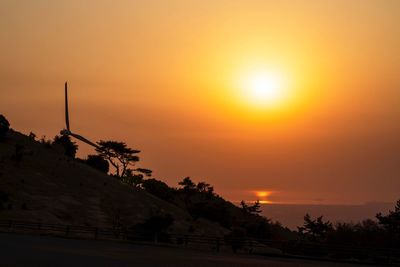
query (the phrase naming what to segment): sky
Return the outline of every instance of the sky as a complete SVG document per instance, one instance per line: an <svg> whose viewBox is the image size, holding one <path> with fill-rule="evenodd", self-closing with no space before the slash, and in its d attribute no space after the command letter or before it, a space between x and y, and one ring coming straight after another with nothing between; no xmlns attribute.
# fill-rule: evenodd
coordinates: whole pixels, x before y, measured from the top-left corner
<svg viewBox="0 0 400 267"><path fill-rule="evenodd" d="M359 204L371 202L393 202L399 198L400 179L400 28L397 21L400 16L400 0L265 1L203 0L89 1L0 0L0 112L8 118L14 129L52 138L64 127L63 86L65 81L69 82L71 130L92 140L122 140L131 147L142 151L139 166L152 169L155 177L175 187L181 179L189 175L195 181L206 181L214 186L217 193L232 201L253 201L257 199L270 203L313 204ZM94 152L89 146L78 142L80 158Z"/></svg>

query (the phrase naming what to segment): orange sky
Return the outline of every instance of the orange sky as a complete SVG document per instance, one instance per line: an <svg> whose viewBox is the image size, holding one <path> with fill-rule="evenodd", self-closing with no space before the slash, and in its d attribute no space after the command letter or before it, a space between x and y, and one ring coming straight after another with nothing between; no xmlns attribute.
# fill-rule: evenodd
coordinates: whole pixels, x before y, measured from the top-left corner
<svg viewBox="0 0 400 267"><path fill-rule="evenodd" d="M216 187L217 192L231 200L254 200L256 191L268 191L268 200L285 203L359 203L371 201L394 201L399 198L400 176L400 28L397 21L400 16L400 1L337 0L333 1L172 1L10 1L0 2L0 112L7 116L15 129L52 137L63 128L63 82L69 80L71 128L92 140L117 139L143 151L141 166L153 169L156 177L174 185L185 176L192 176L195 181L205 180ZM238 93L239 78L249 72L265 68L283 73L291 96L274 108L261 110ZM80 143L80 157L92 150Z"/></svg>

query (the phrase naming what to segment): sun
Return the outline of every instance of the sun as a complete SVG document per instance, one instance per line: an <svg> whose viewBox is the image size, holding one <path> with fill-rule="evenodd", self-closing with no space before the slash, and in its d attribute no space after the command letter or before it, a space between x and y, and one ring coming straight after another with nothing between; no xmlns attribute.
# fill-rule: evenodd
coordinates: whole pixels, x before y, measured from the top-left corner
<svg viewBox="0 0 400 267"><path fill-rule="evenodd" d="M240 87L241 95L242 102L249 106L259 109L275 109L282 106L287 98L287 90L288 86L287 84L287 80L282 73L276 71L261 69L259 70L253 70L248 72L241 75Z"/></svg>
<svg viewBox="0 0 400 267"><path fill-rule="evenodd" d="M280 82L277 77L266 75L260 74L262 75L256 75L250 79L250 84L251 82L250 88L252 95L255 99L259 99L263 101L274 101L278 99L280 94L279 90L280 88Z"/></svg>
<svg viewBox="0 0 400 267"><path fill-rule="evenodd" d="M269 204L273 202L268 199L273 192L271 191L253 191L253 192L257 198L260 203L263 204Z"/></svg>

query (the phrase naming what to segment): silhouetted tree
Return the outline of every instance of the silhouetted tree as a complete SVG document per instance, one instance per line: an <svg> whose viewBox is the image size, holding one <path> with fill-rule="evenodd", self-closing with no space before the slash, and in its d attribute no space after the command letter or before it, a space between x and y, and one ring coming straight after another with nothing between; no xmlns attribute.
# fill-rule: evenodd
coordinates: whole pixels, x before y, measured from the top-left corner
<svg viewBox="0 0 400 267"><path fill-rule="evenodd" d="M46 139L46 136L42 136L39 141L44 147L48 148L52 148L52 141L48 139Z"/></svg>
<svg viewBox="0 0 400 267"><path fill-rule="evenodd" d="M170 188L167 184L161 181L154 179L145 179L147 180L143 180L142 185L143 188L148 192L160 198L161 199L168 201L172 201L174 197L174 189Z"/></svg>
<svg viewBox="0 0 400 267"><path fill-rule="evenodd" d="M389 235L391 239L392 242L396 243L396 245L400 247L400 200L398 200L395 206L395 207L394 211L390 210L388 215L383 215L380 213L377 214L376 217L378 220L380 225L382 225Z"/></svg>
<svg viewBox="0 0 400 267"><path fill-rule="evenodd" d="M123 142L113 141L105 141L101 140L103 141L98 142L99 148L95 149L103 158L109 161L111 165L115 167L116 171L116 176L120 178L124 177L127 170L129 166L133 166L137 162L139 161L139 157L135 155L141 152L130 148Z"/></svg>
<svg viewBox="0 0 400 267"><path fill-rule="evenodd" d="M78 145L76 145L76 143L71 140L70 136L66 135L58 135L56 136L55 136L53 141L52 143L53 147L54 145L58 145L62 147L64 151L65 155L70 157L75 158L78 147Z"/></svg>
<svg viewBox="0 0 400 267"><path fill-rule="evenodd" d="M124 176L122 177L121 178L122 182L131 185L135 187L140 187L143 182L143 174L139 173L134 173L134 170L130 169L127 169Z"/></svg>
<svg viewBox="0 0 400 267"><path fill-rule="evenodd" d="M259 200L255 200L257 201L252 205L248 207L248 211L253 214L258 214L262 212L261 207Z"/></svg>
<svg viewBox="0 0 400 267"><path fill-rule="evenodd" d="M35 141L36 139L36 134L31 131L28 136L31 140Z"/></svg>
<svg viewBox="0 0 400 267"><path fill-rule="evenodd" d="M10 126L10 124L6 118L2 115L0 113L0 138L4 137L9 130Z"/></svg>
<svg viewBox="0 0 400 267"><path fill-rule="evenodd" d="M98 155L88 155L87 160L86 158L85 163L94 168L102 172L107 174L109 170L109 165L108 161L103 158L102 156Z"/></svg>
<svg viewBox="0 0 400 267"><path fill-rule="evenodd" d="M329 221L325 222L323 220L323 216L321 216L315 219L312 219L310 215L307 213L304 217L304 223L303 227L298 227L298 230L300 234L312 240L313 241L322 241L326 239L328 232L332 231L333 230L333 226L332 225Z"/></svg>
<svg viewBox="0 0 400 267"><path fill-rule="evenodd" d="M195 190L196 188L196 184L194 183L193 182L190 178L191 177L185 177L182 181L178 183L178 184L182 186L183 190L189 191L191 190Z"/></svg>
<svg viewBox="0 0 400 267"><path fill-rule="evenodd" d="M197 191L201 193L204 193L213 194L214 190L214 188L209 184L205 182L199 182L196 186Z"/></svg>
<svg viewBox="0 0 400 267"><path fill-rule="evenodd" d="M377 222L370 219L367 219L355 224L343 222L336 223L334 229L330 231L327 237L327 241L329 244L340 245L369 246L370 247L384 246L386 237L383 228L379 226Z"/></svg>
<svg viewBox="0 0 400 267"><path fill-rule="evenodd" d="M248 205L242 200L240 203L243 212L246 213L254 214L258 214L262 212L261 207L259 200L258 200L252 205Z"/></svg>
<svg viewBox="0 0 400 267"><path fill-rule="evenodd" d="M152 173L152 170L143 168L138 168L134 170L140 173L141 173L147 177L151 177Z"/></svg>

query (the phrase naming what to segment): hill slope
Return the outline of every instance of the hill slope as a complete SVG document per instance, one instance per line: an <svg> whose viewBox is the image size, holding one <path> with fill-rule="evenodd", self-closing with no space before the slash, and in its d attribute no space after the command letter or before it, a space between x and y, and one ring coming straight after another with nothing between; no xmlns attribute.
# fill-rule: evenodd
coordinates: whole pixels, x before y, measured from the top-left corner
<svg viewBox="0 0 400 267"><path fill-rule="evenodd" d="M175 220L174 229L184 231L194 222L186 211L153 196L142 190L129 187L122 184L114 178L106 175L82 163L67 157L60 151L17 132L11 130L0 143L0 191L9 197L3 204L3 208L0 212L0 219L9 219L39 222L71 224L105 227L110 227L117 222L127 226L140 222L156 214L164 213L173 215Z"/></svg>

